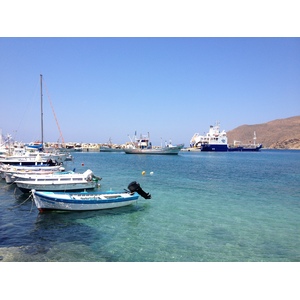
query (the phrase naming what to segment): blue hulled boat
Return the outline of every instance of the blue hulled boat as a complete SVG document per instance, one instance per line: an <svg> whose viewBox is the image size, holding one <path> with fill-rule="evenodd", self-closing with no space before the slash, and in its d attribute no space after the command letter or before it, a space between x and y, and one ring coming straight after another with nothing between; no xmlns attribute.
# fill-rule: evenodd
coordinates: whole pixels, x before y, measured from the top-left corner
<svg viewBox="0 0 300 300"><path fill-rule="evenodd" d="M195 133L190 142L190 147L199 149L200 151L207 152L214 152L241 151L239 152L246 151L258 151L262 148L262 144L255 144L256 138L256 133L254 132L254 144L242 144L238 143L233 145L228 145L227 135L225 131L226 130L220 131L219 123L216 123L215 127L211 125L209 131L206 135L199 135L199 133Z"/></svg>
<svg viewBox="0 0 300 300"><path fill-rule="evenodd" d="M199 133L195 133L190 142L190 146L193 148L197 148L202 151L207 152L207 151L224 152L228 151L227 138L226 132L224 130L220 132L219 122L214 126L210 126L209 132L204 135L200 135Z"/></svg>
<svg viewBox="0 0 300 300"><path fill-rule="evenodd" d="M112 191L102 192L87 192L87 191L78 193L70 192L42 191L37 191L32 188L32 195L35 203L39 211L42 212L49 210L79 211L97 210L117 208L133 204L137 202L139 195L146 199L151 199L151 195L142 189L139 183L133 181L128 186L128 190L116 192Z"/></svg>

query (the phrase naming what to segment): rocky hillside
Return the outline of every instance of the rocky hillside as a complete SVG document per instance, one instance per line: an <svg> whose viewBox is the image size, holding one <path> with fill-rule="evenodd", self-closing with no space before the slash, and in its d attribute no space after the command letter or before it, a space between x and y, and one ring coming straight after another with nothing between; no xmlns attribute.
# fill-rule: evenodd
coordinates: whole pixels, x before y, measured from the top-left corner
<svg viewBox="0 0 300 300"><path fill-rule="evenodd" d="M285 149L300 149L300 116L297 116L288 118L276 120L261 124L249 125L243 125L236 128L232 130L227 132L228 139L228 143L231 144L236 140L245 143L253 142L254 131L256 134L256 143L262 143L264 148Z"/></svg>

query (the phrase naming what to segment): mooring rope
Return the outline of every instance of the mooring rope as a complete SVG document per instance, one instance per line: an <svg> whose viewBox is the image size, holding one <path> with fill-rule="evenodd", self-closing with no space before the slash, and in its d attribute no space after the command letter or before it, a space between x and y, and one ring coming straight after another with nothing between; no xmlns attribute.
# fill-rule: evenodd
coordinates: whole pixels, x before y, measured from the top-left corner
<svg viewBox="0 0 300 300"><path fill-rule="evenodd" d="M8 209L13 209L19 207L29 200L29 199L33 200L33 199L32 194L32 192L30 192L30 194L23 202L18 205L14 206ZM15 195L15 199L17 200L17 198L15 194L13 195ZM31 208L30 213L32 211L32 207L31 205ZM32 204L33 204L33 202L32 200Z"/></svg>

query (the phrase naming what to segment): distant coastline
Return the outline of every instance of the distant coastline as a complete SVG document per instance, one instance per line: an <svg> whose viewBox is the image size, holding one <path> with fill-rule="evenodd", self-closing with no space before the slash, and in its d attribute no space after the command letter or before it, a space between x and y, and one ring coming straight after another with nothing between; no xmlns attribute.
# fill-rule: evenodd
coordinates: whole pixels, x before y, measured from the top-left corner
<svg viewBox="0 0 300 300"><path fill-rule="evenodd" d="M263 149L300 150L300 115L288 118L274 120L266 123L251 125L242 125L232 130L227 131L228 141L229 144L233 144L234 141L240 141L247 143L252 137L254 132L256 132L257 142L263 144ZM87 143L71 142L62 143L54 142L45 142L45 147L61 149L66 150L71 152L76 150L86 152L96 152L100 151L102 147L108 146L108 143L94 142ZM121 144L110 144L109 146L114 148L121 149L127 146L128 142ZM11 147L24 147L25 143L13 143L12 141ZM188 148L185 148L181 151L192 151Z"/></svg>

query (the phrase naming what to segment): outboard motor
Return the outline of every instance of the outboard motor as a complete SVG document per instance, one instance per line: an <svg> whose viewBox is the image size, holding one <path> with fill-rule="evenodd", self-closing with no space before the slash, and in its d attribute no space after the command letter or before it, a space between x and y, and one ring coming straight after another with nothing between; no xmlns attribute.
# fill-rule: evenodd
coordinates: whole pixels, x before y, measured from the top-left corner
<svg viewBox="0 0 300 300"><path fill-rule="evenodd" d="M135 181L131 182L128 186L128 188L131 193L136 192L144 198L147 199L151 199L151 194L145 192L140 186L140 184Z"/></svg>

